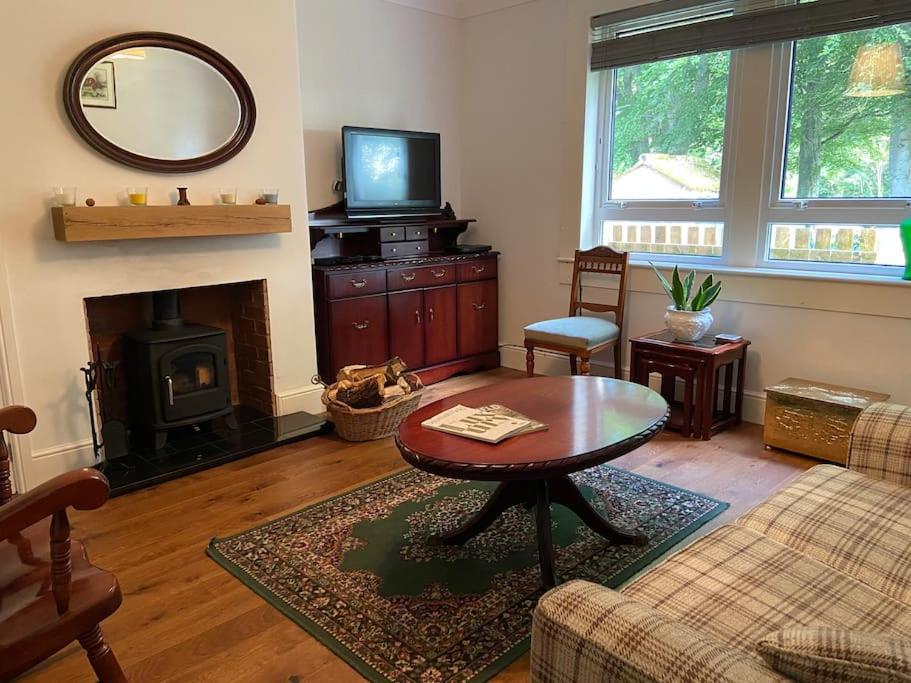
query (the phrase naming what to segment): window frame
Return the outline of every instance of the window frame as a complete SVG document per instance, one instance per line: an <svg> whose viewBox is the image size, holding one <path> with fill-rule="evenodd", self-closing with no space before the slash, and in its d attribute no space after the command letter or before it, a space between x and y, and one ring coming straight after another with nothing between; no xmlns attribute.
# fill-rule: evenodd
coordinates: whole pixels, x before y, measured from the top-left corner
<svg viewBox="0 0 911 683"><path fill-rule="evenodd" d="M723 140L722 164L718 199L610 200L613 153L614 94L616 68L598 72L598 86L597 147L594 178L596 189L593 205L593 235L597 243L606 244L603 225L604 221L722 223L722 252L720 256L632 252L635 260L659 263L674 263L727 265L729 254L728 228L730 223L731 204L730 197L733 186L734 159L730 151L733 147L739 104L734 94L741 81L740 50L731 50L730 55L728 82L728 99Z"/></svg>
<svg viewBox="0 0 911 683"><path fill-rule="evenodd" d="M897 227L908 216L911 200L889 198L833 199L782 199L795 40L771 45L731 50L720 194L718 200L609 200L610 186L615 68L597 72L591 86L596 88L594 171L591 177L595 185L591 205L591 236L595 244L611 244L603 229L603 221L658 222L718 222L724 225L721 257L630 252L633 263L679 264L683 267L730 266L779 271L900 278L903 266L781 260L768 258L773 224L819 224ZM741 125L743 116L755 108L757 112L755 126Z"/></svg>
<svg viewBox="0 0 911 683"><path fill-rule="evenodd" d="M900 276L903 270L902 266L778 260L769 258L773 224L818 224L876 226L897 226L906 218L911 201L892 198L838 198L790 199L782 197L785 177L793 74L795 67L795 41L786 41L772 46L772 77L768 96L769 110L766 135L772 144L768 163L763 173L763 200L759 217L761 237L757 241L755 267L779 270L794 270L881 276Z"/></svg>

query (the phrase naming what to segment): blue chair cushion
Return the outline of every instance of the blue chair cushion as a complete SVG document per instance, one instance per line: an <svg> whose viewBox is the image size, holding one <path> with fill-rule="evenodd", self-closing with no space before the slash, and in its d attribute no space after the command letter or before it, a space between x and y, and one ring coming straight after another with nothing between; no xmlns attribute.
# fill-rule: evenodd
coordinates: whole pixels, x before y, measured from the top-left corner
<svg viewBox="0 0 911 683"><path fill-rule="evenodd" d="M619 327L612 322L598 317L575 316L542 321L524 327L525 341L539 342L558 345L573 349L589 349L619 338Z"/></svg>

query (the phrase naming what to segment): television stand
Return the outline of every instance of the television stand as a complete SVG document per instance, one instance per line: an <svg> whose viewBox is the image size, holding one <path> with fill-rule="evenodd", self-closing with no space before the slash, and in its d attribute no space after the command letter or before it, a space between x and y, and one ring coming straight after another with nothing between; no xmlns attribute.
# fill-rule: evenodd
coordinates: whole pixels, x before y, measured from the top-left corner
<svg viewBox="0 0 911 683"><path fill-rule="evenodd" d="M455 253L458 238L474 220L457 218L449 204L436 216L398 216L394 218L351 218L340 203L309 213L311 248L327 236L338 238L339 260L312 266L319 376L327 383L334 381L339 368L353 364L375 365L397 355L428 384L456 374L499 367L497 295L498 252Z"/></svg>
<svg viewBox="0 0 911 683"><path fill-rule="evenodd" d="M431 254L441 254L453 251L459 234L463 233L474 219L457 219L450 203L436 213L423 215L373 216L352 216L347 213L341 201L328 207L310 212L309 219L311 249L325 237L332 236L338 238L339 256L374 256L386 259L419 257Z"/></svg>

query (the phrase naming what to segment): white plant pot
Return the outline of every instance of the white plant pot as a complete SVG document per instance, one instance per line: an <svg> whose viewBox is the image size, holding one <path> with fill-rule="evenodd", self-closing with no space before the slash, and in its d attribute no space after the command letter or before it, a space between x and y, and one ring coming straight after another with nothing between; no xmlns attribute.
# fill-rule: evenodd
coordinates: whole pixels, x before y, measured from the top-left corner
<svg viewBox="0 0 911 683"><path fill-rule="evenodd" d="M701 339L709 330L713 322L713 318L710 307L699 311L680 311L675 309L674 305L669 305L664 318L667 327L673 334L678 341L695 341Z"/></svg>

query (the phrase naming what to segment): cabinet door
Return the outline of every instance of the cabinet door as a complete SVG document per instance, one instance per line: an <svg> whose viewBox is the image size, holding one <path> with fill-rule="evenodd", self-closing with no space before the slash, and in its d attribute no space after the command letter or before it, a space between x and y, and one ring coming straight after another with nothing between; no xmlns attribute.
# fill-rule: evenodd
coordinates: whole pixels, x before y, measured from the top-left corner
<svg viewBox="0 0 911 683"><path fill-rule="evenodd" d="M424 332L425 322L423 297L421 290L392 293L388 295L390 356L400 356L409 368L418 368L425 365Z"/></svg>
<svg viewBox="0 0 911 683"><path fill-rule="evenodd" d="M460 356L468 356L497 350L498 345L497 280L487 280L458 285L458 352Z"/></svg>
<svg viewBox="0 0 911 683"><path fill-rule="evenodd" d="M424 289L425 331L425 360L427 366L454 360L458 355L457 342L457 295L455 286Z"/></svg>
<svg viewBox="0 0 911 683"><path fill-rule="evenodd" d="M387 308L386 295L380 295L329 302L330 344L333 376L341 367L352 364L363 364L370 365L382 363L388 360L387 325ZM335 376L322 378L326 381L333 381Z"/></svg>

